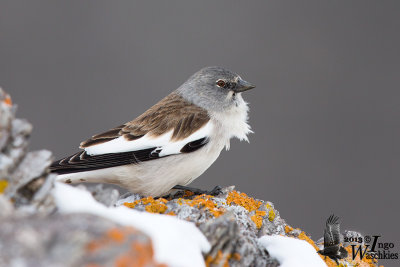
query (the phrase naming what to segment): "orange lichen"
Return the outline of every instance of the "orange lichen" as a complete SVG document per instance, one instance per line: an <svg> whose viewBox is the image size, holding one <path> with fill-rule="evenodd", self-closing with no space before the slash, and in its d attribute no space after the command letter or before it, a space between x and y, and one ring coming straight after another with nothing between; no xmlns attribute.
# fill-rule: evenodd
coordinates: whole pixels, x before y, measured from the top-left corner
<svg viewBox="0 0 400 267"><path fill-rule="evenodd" d="M154 213L158 213L162 214L166 212L168 208L165 204L169 201L163 198L159 198L155 200L153 197L147 197L135 201L131 203L125 202L124 205L125 206L130 208L134 208L139 204L145 205L145 210L148 212Z"/></svg>
<svg viewBox="0 0 400 267"><path fill-rule="evenodd" d="M178 204L182 205L183 204L189 205L190 206L199 208L203 208L209 211L214 217L218 217L223 214L225 213L225 209L218 207L217 202L216 204L213 200L213 196L209 195L202 194L197 196L192 199L184 199L182 198L178 199Z"/></svg>
<svg viewBox="0 0 400 267"><path fill-rule="evenodd" d="M260 216L265 216L266 215L266 211L261 211L257 210L256 212L255 210L255 215Z"/></svg>
<svg viewBox="0 0 400 267"><path fill-rule="evenodd" d="M258 229L261 228L263 219L261 216L253 215L252 214L251 219L256 225L256 226Z"/></svg>
<svg viewBox="0 0 400 267"><path fill-rule="evenodd" d="M233 260L240 261L241 257L239 253L235 252L237 253L233 253L231 257Z"/></svg>
<svg viewBox="0 0 400 267"><path fill-rule="evenodd" d="M94 241L90 241L87 245L86 243L86 250L90 253L92 253L98 250L106 244L104 242L100 242L97 240L92 240Z"/></svg>
<svg viewBox="0 0 400 267"><path fill-rule="evenodd" d="M294 230L294 228L288 225L285 225L285 232L286 234Z"/></svg>
<svg viewBox="0 0 400 267"><path fill-rule="evenodd" d="M8 185L8 181L6 180L0 180L0 194L4 193L5 190Z"/></svg>
<svg viewBox="0 0 400 267"><path fill-rule="evenodd" d="M263 221L263 216L267 215L266 214L266 211L257 211L259 210L255 211L255 214L251 216L252 221L256 224L256 226L258 229L261 228Z"/></svg>
<svg viewBox="0 0 400 267"><path fill-rule="evenodd" d="M129 227L125 227L123 228L112 228L107 231L104 236L98 239L94 240L93 240L86 245L86 248L88 252L92 253L96 251L113 243L123 243L126 237L127 236L135 232L134 228Z"/></svg>
<svg viewBox="0 0 400 267"><path fill-rule="evenodd" d="M213 257L210 255L207 256L205 262L205 263L207 267L212 266L217 266L230 267L229 262L231 259L236 261L240 261L241 257L240 254L236 253L230 254L232 253L224 253L220 250L216 253L218 254L214 257Z"/></svg>
<svg viewBox="0 0 400 267"><path fill-rule="evenodd" d="M155 203L146 206L145 209L148 212L154 213L158 213L162 214L165 213L165 212L168 208L165 204L161 203Z"/></svg>
<svg viewBox="0 0 400 267"><path fill-rule="evenodd" d="M8 95L6 95L5 99L3 101L6 105L11 106L12 106L12 101L10 96Z"/></svg>
<svg viewBox="0 0 400 267"><path fill-rule="evenodd" d="M136 242L133 242L130 247L130 250L121 255L115 259L114 266L119 267L134 267L132 266L139 267L151 266L162 267L166 267L166 264L158 264L154 262L153 257L153 249L150 243L144 244Z"/></svg>
<svg viewBox="0 0 400 267"><path fill-rule="evenodd" d="M117 228L112 228L107 232L107 236L112 240L116 242L121 243L125 240L124 232Z"/></svg>
<svg viewBox="0 0 400 267"><path fill-rule="evenodd" d="M227 197L226 202L228 205L232 205L232 203L243 207L250 212L259 209L262 203L261 201L256 200L253 198L249 197L244 193L240 193L235 190L234 190L229 193Z"/></svg>
<svg viewBox="0 0 400 267"><path fill-rule="evenodd" d="M194 195L194 192L187 190L185 190L184 193L183 197L185 198L186 197L190 197Z"/></svg>
<svg viewBox="0 0 400 267"><path fill-rule="evenodd" d="M256 224L257 228L261 228L263 221L263 217L267 215L267 211L261 211L257 210L261 207L262 203L262 202L253 198L249 197L244 193L240 193L234 190L228 194L226 201L227 205L233 205L233 204L244 207L248 212L254 212L256 213L251 216L252 221ZM265 206L265 207L268 211L268 220L272 222L275 218L275 212L272 207L268 202Z"/></svg>
<svg viewBox="0 0 400 267"><path fill-rule="evenodd" d="M375 267L377 262L378 262L377 259L369 259L365 256L361 261L358 255L353 261L352 257L352 253L353 253L351 245L344 248L346 249L348 253L348 257L345 259L349 262L350 262L356 266L363 267Z"/></svg>
<svg viewBox="0 0 400 267"><path fill-rule="evenodd" d="M118 246L118 250L120 254L116 256L113 266L120 267L130 267L134 266L141 267L149 266L164 267L167 265L154 263L152 245L150 241L141 242L136 240L134 241L129 241L132 234L136 232L136 230L130 227L125 227L121 228L111 228L101 237L88 243L86 248L89 253L104 253L104 250L110 249L115 250L114 246ZM102 266L102 263L91 262L85 266L88 267L93 267Z"/></svg>

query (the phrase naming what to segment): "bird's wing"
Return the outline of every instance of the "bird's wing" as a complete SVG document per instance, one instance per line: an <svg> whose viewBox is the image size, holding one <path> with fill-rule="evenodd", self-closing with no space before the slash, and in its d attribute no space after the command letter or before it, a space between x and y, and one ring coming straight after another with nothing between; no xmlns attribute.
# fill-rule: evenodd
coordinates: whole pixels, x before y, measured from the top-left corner
<svg viewBox="0 0 400 267"><path fill-rule="evenodd" d="M324 247L327 247L337 245L340 243L340 225L338 221L340 219L332 214L327 220L326 223L326 227L324 231Z"/></svg>
<svg viewBox="0 0 400 267"><path fill-rule="evenodd" d="M85 150L66 158L55 162L51 166L52 172L64 173L85 171L142 162L176 154L193 152L206 144L211 133L213 127L210 121L207 111L199 107L188 102L174 92L166 97L143 114L134 120L125 124L112 129L104 133L96 135L89 139L81 143L80 147Z"/></svg>
<svg viewBox="0 0 400 267"><path fill-rule="evenodd" d="M122 137L127 141L134 141L144 137L152 139L156 139L161 137L172 131L170 138L173 141L177 141L182 140L188 137L204 126L210 119L206 110L185 100L181 96L174 92L163 99L137 118L129 122L103 133L95 135L80 144L80 147L84 149L90 154L101 154L102 150L107 150L106 152L111 153L115 152L115 146L109 148L101 145ZM131 146L140 146L138 142L131 142L129 146L125 150L129 150Z"/></svg>

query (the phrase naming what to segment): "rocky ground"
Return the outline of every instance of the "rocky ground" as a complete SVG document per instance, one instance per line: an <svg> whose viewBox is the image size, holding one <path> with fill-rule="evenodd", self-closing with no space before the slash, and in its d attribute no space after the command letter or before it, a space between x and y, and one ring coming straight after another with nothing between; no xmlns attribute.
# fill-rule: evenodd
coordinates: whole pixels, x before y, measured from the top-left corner
<svg viewBox="0 0 400 267"><path fill-rule="evenodd" d="M44 150L27 153L28 139L33 127L26 120L15 118L16 109L8 95L0 89L0 266L181 266L291 266L284 263L284 259L276 257L259 241L261 237L279 235L306 241L315 251L314 257L320 257L316 252L321 248L321 243L316 244L306 233L287 224L271 202L255 199L230 187L222 189L222 193L216 196L206 195L196 195L188 191L181 191L173 196L157 199L131 194L120 196L118 190L98 185L79 185L76 192L90 192L93 202L89 207L83 200L69 206L68 201L60 202L62 191L55 181L55 176L49 173L48 167L53 159L51 152ZM344 266L378 266L376 262L369 260L353 261L350 256L339 263ZM188 250L179 257L191 256L181 261L163 261L159 259L168 259L168 255L160 255L166 252L167 242L171 242L168 254ZM145 225L137 224L139 220L131 223L125 221L129 218L128 213L133 216L147 216ZM127 214L125 220L106 216L107 212L117 217L118 212ZM335 262L323 257L326 266L336 266ZM153 234L151 225L153 221L159 233ZM207 244L200 240L198 247L191 245L203 237ZM298 258L298 266L308 266L299 264L305 259ZM162 223L162 229L155 224L164 221L168 223ZM178 228L169 228L169 221ZM103 212L92 212L91 208L101 210ZM196 258L197 251L201 258L199 262ZM197 232L202 236L193 239ZM179 235L180 229L187 233ZM79 210L78 205L87 207ZM190 229L194 223L196 230ZM347 235L355 235L349 231ZM347 249L351 253L350 245Z"/></svg>

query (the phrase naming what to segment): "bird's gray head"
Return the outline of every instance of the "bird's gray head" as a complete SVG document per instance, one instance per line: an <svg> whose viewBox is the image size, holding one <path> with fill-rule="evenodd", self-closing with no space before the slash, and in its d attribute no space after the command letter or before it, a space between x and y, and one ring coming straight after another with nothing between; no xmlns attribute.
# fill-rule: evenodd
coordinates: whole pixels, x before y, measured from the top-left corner
<svg viewBox="0 0 400 267"><path fill-rule="evenodd" d="M205 67L193 75L183 84L177 89L177 93L179 94L187 100L197 105L206 109L206 110L219 111L226 109L238 104L238 101L243 101L240 93L249 90L255 87L255 86L244 80L237 74L231 71L221 67Z"/></svg>

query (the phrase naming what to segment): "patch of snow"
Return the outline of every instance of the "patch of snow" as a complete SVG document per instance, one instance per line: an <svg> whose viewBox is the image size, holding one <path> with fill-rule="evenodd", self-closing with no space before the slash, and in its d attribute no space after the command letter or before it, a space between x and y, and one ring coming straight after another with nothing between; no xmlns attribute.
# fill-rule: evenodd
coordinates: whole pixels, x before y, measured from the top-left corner
<svg viewBox="0 0 400 267"><path fill-rule="evenodd" d="M313 246L303 240L298 239L284 236L276 235L269 236L265 235L258 239L259 243L266 248L271 257L276 258L279 262L281 267L327 267L326 263L320 258Z"/></svg>
<svg viewBox="0 0 400 267"><path fill-rule="evenodd" d="M56 182L53 191L53 195L57 206L61 213L87 213L103 217L109 219L122 225L131 226L149 235L153 242L154 254L155 260L160 263L165 263L169 266L188 266L201 267L206 266L201 252L208 252L210 249L210 244L198 228L193 223L181 220L169 215L163 215L140 212L123 206L117 207L107 207L95 200L90 192L73 187L72 186Z"/></svg>

